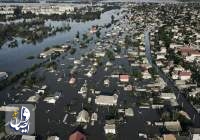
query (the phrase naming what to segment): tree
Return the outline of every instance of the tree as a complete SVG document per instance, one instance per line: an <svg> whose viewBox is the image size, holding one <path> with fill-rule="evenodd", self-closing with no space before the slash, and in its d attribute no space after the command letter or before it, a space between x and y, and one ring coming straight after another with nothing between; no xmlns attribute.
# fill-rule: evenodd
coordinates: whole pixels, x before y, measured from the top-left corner
<svg viewBox="0 0 200 140"><path fill-rule="evenodd" d="M135 77L136 78L140 78L138 79L142 78L142 74L141 71L137 71L133 70L131 74L131 76Z"/></svg>
<svg viewBox="0 0 200 140"><path fill-rule="evenodd" d="M101 34L99 30L96 32L96 36L99 38Z"/></svg>
<svg viewBox="0 0 200 140"><path fill-rule="evenodd" d="M125 44L127 48L129 46L127 45L133 44L131 39L127 34L125 37Z"/></svg>
<svg viewBox="0 0 200 140"><path fill-rule="evenodd" d="M69 31L71 30L71 25L70 27L69 22L66 27L66 30Z"/></svg>
<svg viewBox="0 0 200 140"><path fill-rule="evenodd" d="M76 38L79 38L80 34L79 31L77 31L76 36Z"/></svg>
<svg viewBox="0 0 200 140"><path fill-rule="evenodd" d="M161 118L163 121L169 121L170 119L170 113L167 111L166 111L162 113Z"/></svg>
<svg viewBox="0 0 200 140"><path fill-rule="evenodd" d="M83 34L83 40L86 40L88 38L87 34Z"/></svg>
<svg viewBox="0 0 200 140"><path fill-rule="evenodd" d="M111 17L111 23L113 23L115 18L113 14Z"/></svg>
<svg viewBox="0 0 200 140"><path fill-rule="evenodd" d="M106 54L109 60L111 61L115 59L114 53L111 51L107 49Z"/></svg>
<svg viewBox="0 0 200 140"><path fill-rule="evenodd" d="M18 18L21 16L22 12L22 7L18 6L14 9L14 15Z"/></svg>

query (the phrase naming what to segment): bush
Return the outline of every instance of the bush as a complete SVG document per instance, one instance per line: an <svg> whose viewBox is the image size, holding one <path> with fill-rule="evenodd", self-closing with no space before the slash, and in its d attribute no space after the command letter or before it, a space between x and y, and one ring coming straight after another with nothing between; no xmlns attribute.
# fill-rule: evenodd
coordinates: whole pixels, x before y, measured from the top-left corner
<svg viewBox="0 0 200 140"><path fill-rule="evenodd" d="M27 59L34 59L36 57L32 56L28 56Z"/></svg>

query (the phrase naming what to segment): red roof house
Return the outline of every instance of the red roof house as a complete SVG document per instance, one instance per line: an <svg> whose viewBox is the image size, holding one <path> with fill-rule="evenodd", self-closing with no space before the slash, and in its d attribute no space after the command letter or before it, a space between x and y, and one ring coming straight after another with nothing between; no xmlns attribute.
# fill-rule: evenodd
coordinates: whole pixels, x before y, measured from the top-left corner
<svg viewBox="0 0 200 140"><path fill-rule="evenodd" d="M190 47L181 47L183 48L179 48L179 52L180 51L182 56L188 56L192 51L193 53L194 49Z"/></svg>
<svg viewBox="0 0 200 140"><path fill-rule="evenodd" d="M189 71L183 71L179 72L179 78L182 80L189 80L191 77L192 73Z"/></svg>
<svg viewBox="0 0 200 140"><path fill-rule="evenodd" d="M76 131L69 136L69 140L86 140L86 136L82 133L78 131Z"/></svg>
<svg viewBox="0 0 200 140"><path fill-rule="evenodd" d="M119 75L119 78L121 82L129 82L129 75L123 74L125 75Z"/></svg>

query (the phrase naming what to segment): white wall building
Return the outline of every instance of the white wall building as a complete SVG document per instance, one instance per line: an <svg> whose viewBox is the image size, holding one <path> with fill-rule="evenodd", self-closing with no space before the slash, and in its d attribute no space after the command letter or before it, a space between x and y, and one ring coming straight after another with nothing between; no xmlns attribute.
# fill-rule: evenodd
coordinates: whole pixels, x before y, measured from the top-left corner
<svg viewBox="0 0 200 140"><path fill-rule="evenodd" d="M176 97L174 93L161 93L160 98L168 100L166 99L176 99Z"/></svg>
<svg viewBox="0 0 200 140"><path fill-rule="evenodd" d="M193 134L192 136L192 140L200 140L200 134Z"/></svg>
<svg viewBox="0 0 200 140"><path fill-rule="evenodd" d="M113 96L102 95L96 96L95 103L98 105L106 105L110 106L117 105L118 95L114 94Z"/></svg>
<svg viewBox="0 0 200 140"><path fill-rule="evenodd" d="M43 100L48 103L55 104L56 103L56 99L53 97L47 97Z"/></svg>
<svg viewBox="0 0 200 140"><path fill-rule="evenodd" d="M22 140L35 140L37 138L35 136L23 135L21 139Z"/></svg>
<svg viewBox="0 0 200 140"><path fill-rule="evenodd" d="M89 118L89 113L85 110L83 110L78 114L77 119L76 121L80 123L85 123L89 122L90 116Z"/></svg>
<svg viewBox="0 0 200 140"><path fill-rule="evenodd" d="M104 129L105 133L107 134L111 133L109 134L116 134L116 132L115 128L116 128L115 124L105 124Z"/></svg>

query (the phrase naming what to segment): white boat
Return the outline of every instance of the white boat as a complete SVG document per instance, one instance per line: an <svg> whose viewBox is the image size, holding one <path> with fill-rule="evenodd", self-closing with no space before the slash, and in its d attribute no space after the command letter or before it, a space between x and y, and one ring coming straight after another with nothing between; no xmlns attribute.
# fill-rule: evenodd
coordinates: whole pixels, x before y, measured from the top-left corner
<svg viewBox="0 0 200 140"><path fill-rule="evenodd" d="M74 60L74 64L81 64L81 61L79 60Z"/></svg>
<svg viewBox="0 0 200 140"><path fill-rule="evenodd" d="M108 71L108 67L105 67L104 71Z"/></svg>
<svg viewBox="0 0 200 140"><path fill-rule="evenodd" d="M59 78L58 77L57 82L59 82L63 79L61 78Z"/></svg>
<svg viewBox="0 0 200 140"><path fill-rule="evenodd" d="M68 114L66 113L64 117L63 122L65 124L67 124L66 119L67 121Z"/></svg>
<svg viewBox="0 0 200 140"><path fill-rule="evenodd" d="M143 133L139 133L139 135L138 133L139 137L143 137L143 138L147 139L147 135Z"/></svg>

